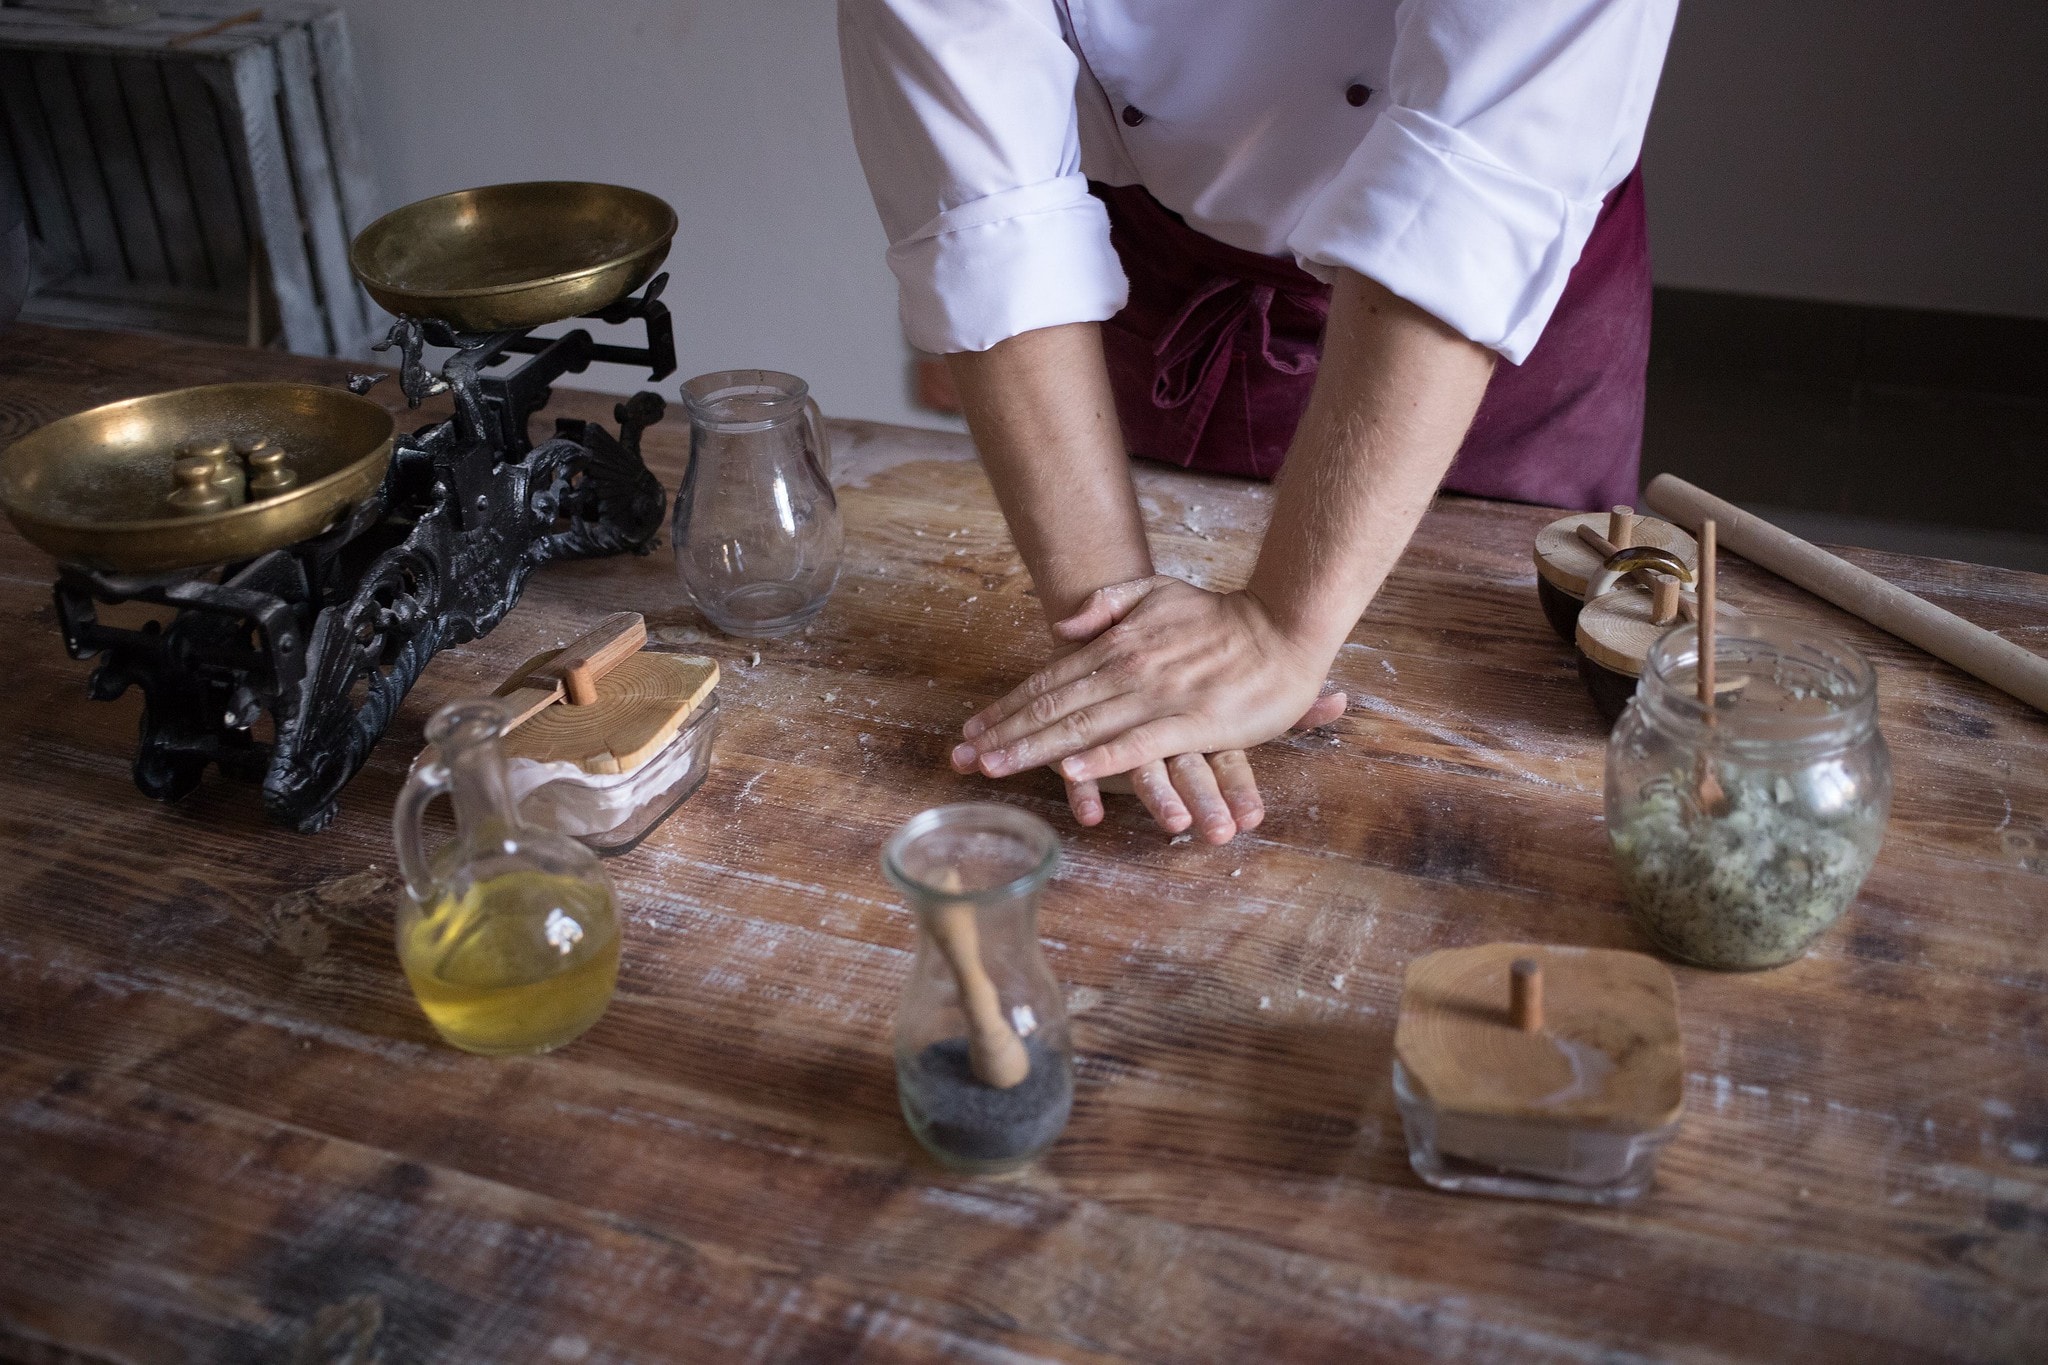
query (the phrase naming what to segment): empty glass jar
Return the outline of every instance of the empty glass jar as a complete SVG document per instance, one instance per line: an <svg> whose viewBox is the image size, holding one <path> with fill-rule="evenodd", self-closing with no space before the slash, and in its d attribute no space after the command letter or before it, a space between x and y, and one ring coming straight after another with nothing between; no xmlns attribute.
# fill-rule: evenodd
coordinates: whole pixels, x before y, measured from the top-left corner
<svg viewBox="0 0 2048 1365"><path fill-rule="evenodd" d="M1609 738L1605 790L1606 822L1617 865L1637 920L1659 948L1686 962L1722 969L1759 969L1795 960L1852 902L1878 852L1890 805L1892 781L1887 747L1877 727L1876 677L1870 662L1848 645L1799 623L1746 617L1723 622L1716 640L1717 702L1711 716L1697 699L1698 635L1691 625L1670 631L1650 649L1637 692Z"/></svg>
<svg viewBox="0 0 2048 1365"><path fill-rule="evenodd" d="M1053 1144L1067 1123L1073 1096L1072 1046L1063 995L1042 953L1036 928L1037 901L1059 862L1058 838L1044 819L999 804L961 804L926 810L897 829L881 856L885 876L909 897L919 927L915 955L899 1006L894 1044L899 1098L912 1133L941 1163L959 1170L991 1174L1024 1166Z"/></svg>
<svg viewBox="0 0 2048 1365"><path fill-rule="evenodd" d="M743 636L775 635L799 626L822 610L842 565L843 527L829 473L831 453L822 417L802 379L768 370L740 370L702 375L683 385L682 395L691 420L691 461L675 502L672 531L678 574L699 609L720 631Z"/></svg>

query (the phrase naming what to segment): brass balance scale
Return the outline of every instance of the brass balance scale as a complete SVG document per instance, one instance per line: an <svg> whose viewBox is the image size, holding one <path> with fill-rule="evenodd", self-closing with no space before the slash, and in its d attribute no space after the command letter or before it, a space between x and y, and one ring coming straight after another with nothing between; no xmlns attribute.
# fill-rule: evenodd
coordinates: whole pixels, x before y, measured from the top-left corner
<svg viewBox="0 0 2048 1365"><path fill-rule="evenodd" d="M601 360L646 367L653 382L674 371L673 335L658 270L678 225L671 207L646 193L606 185L555 182L486 187L427 199L380 218L352 243L351 265L371 295L398 318L379 350L396 349L409 406L446 391L455 414L404 436L365 392L384 375L353 375L346 388L291 382L214 384L110 404L44 426L0 453L0 509L59 565L54 598L71 656L98 659L88 691L107 701L139 685L145 700L133 777L145 795L173 801L195 789L208 765L261 784L271 818L309 833L322 828L412 684L436 651L487 633L516 603L530 572L547 561L649 551L661 524L666 496L639 456L639 434L664 414L663 399L644 390L616 407L617 436L596 423L558 418L553 437L533 445L527 429L559 378ZM583 327L544 339L531 329L574 318L643 324L645 346L599 345ZM142 602L174 614L130 627L102 622L99 607ZM422 361L428 345L453 350L436 371Z"/></svg>

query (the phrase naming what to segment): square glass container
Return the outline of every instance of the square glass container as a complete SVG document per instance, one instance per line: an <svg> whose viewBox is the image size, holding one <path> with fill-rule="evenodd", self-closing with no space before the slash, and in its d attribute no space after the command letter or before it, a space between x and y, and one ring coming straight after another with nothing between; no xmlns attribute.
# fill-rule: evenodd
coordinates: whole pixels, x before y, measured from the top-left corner
<svg viewBox="0 0 2048 1365"><path fill-rule="evenodd" d="M543 762L521 756L509 760L510 781L524 820L568 834L600 854L611 856L629 852L700 787L709 771L719 722L717 696L713 693L697 709L657 754L628 774L592 774L569 762Z"/></svg>
<svg viewBox="0 0 2048 1365"><path fill-rule="evenodd" d="M1409 965L1397 1028L1393 1082L1413 1169L1428 1185L1447 1190L1607 1205L1633 1199L1650 1186L1658 1152L1677 1132L1683 1099L1683 1069L1675 986L1668 969L1646 954L1509 943L1431 953Z"/></svg>
<svg viewBox="0 0 2048 1365"><path fill-rule="evenodd" d="M1648 1131L1629 1133L1570 1123L1446 1112L1418 1092L1397 1058L1394 1065L1394 1090L1403 1125L1412 1169L1429 1185L1443 1190L1598 1204L1625 1203L1647 1190L1653 1181L1657 1152L1678 1130L1677 1120Z"/></svg>

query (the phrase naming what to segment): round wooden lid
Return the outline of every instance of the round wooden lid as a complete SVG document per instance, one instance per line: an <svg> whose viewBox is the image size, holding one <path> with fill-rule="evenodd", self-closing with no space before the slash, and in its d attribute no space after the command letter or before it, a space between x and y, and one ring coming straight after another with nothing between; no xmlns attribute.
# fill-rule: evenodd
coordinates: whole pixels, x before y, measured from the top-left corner
<svg viewBox="0 0 2048 1365"><path fill-rule="evenodd" d="M1653 601L1650 593L1625 582L1622 586L1584 605L1578 615L1575 642L1580 651L1602 667L1630 677L1640 677L1648 651L1658 638L1686 621L1684 614L1667 624L1656 624L1653 619ZM1744 614L1723 602L1717 608L1717 621L1727 622Z"/></svg>
<svg viewBox="0 0 2048 1365"><path fill-rule="evenodd" d="M720 667L713 658L643 651L624 659L597 681L598 700L583 706L561 701L543 709L504 738L501 745L507 758L527 758L542 762L572 762L589 774L630 773L662 751L717 685ZM500 696L517 689L526 676L555 658L561 651L550 651L530 659L497 691Z"/></svg>
<svg viewBox="0 0 2048 1365"><path fill-rule="evenodd" d="M1683 1103L1683 1060L1675 982L1669 970L1653 958L1635 952L1509 943L1434 952L1411 962L1406 972L1395 1041L1396 1056L1421 1091L1444 1112L1576 1123L1619 1132L1650 1132L1675 1120ZM1510 1011L1512 964L1526 958L1540 971L1543 1024L1532 1032L1515 1027Z"/></svg>
<svg viewBox="0 0 2048 1365"><path fill-rule="evenodd" d="M1534 558L1538 573L1553 586L1573 597L1583 598L1590 579L1599 572L1602 562L1600 556L1577 535L1579 526L1589 526L1605 537L1610 514L1603 512L1576 513L1553 522L1539 532L1535 542ZM1697 569L1698 556L1695 538L1678 526L1654 517L1637 515L1630 544L1645 545L1666 550L1683 560L1689 568Z"/></svg>

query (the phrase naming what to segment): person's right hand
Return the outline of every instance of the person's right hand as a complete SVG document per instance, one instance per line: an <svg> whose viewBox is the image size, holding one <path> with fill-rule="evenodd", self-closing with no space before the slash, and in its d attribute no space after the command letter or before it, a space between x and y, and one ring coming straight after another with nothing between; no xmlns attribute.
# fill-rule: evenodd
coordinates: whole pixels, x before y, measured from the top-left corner
<svg viewBox="0 0 2048 1365"><path fill-rule="evenodd" d="M1218 845L1257 827L1264 815L1263 802L1243 750L1229 750L1210 755L1192 754L1148 763L1132 771L1103 779L1064 780L1070 809L1079 824L1090 828L1104 821L1104 793L1135 795L1163 831L1176 836L1195 825L1203 841ZM1049 657L1054 661L1078 649L1083 641L1056 644ZM964 774L979 771L974 759L962 764L959 749L951 756L955 770Z"/></svg>
<svg viewBox="0 0 2048 1365"><path fill-rule="evenodd" d="M1190 754L1146 764L1116 779L1066 781L1069 804L1079 824L1092 827L1104 819L1102 786L1107 782L1113 792L1121 779L1165 832L1177 835L1192 827L1205 842L1220 845L1259 826L1264 816L1263 801L1243 750L1229 750L1210 755Z"/></svg>
<svg viewBox="0 0 2048 1365"><path fill-rule="evenodd" d="M1174 836L1193 828L1204 842L1219 845L1256 828L1264 820L1264 804L1244 750L1227 750L1209 754L1186 754L1145 764L1130 772L1102 779L1064 780L1070 809L1080 825L1091 828L1105 819L1104 794L1134 794L1163 831ZM1299 724L1309 726L1329 722L1335 694L1327 693ZM963 764L961 748L951 755L956 772L978 772L977 761L970 755ZM1072 643L1055 648L1051 657L1057 660L1080 646Z"/></svg>

